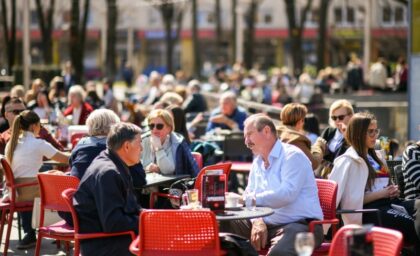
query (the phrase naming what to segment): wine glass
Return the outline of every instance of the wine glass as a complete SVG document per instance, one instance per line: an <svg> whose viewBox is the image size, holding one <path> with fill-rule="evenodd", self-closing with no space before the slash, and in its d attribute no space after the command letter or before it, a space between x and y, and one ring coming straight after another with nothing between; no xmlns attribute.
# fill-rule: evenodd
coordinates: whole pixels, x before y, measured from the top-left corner
<svg viewBox="0 0 420 256"><path fill-rule="evenodd" d="M296 235L295 242L295 249L299 256L310 256L312 253L315 245L313 233L309 232L301 232Z"/></svg>

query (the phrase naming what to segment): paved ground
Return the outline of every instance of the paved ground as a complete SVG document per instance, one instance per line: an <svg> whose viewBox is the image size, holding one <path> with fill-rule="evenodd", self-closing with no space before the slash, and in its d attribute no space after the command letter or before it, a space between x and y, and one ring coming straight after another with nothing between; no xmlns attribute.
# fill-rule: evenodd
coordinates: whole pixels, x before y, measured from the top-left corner
<svg viewBox="0 0 420 256"><path fill-rule="evenodd" d="M18 235L17 222L15 219L12 226L12 232L8 251L8 255L14 256L21 255L34 255L35 253L35 248L27 250L18 250L17 251L16 246L18 242ZM66 255L63 245L61 250L56 248L56 244L53 244L53 240L47 239L43 239L42 241L42 245L40 255L57 255L61 256L62 255ZM6 233L6 229L4 232L0 249L0 255L3 255L5 237Z"/></svg>

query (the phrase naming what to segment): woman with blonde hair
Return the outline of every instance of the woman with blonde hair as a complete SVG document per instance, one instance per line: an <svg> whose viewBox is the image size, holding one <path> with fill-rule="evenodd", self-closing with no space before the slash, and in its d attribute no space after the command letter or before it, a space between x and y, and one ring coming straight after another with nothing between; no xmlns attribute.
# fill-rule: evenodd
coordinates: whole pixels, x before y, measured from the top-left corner
<svg viewBox="0 0 420 256"><path fill-rule="evenodd" d="M11 166L17 184L37 181L37 174L43 163L43 158L46 157L62 163L68 163L68 155L59 151L46 141L37 137L41 129L40 119L34 111L25 110L18 115L15 119L12 126L12 134L11 138L6 146L6 157ZM35 231L31 226L32 212L21 212L22 220L22 225L26 236L18 243L17 249L23 249L33 247L36 241ZM16 201L32 201L35 197L39 197L39 187L35 186L18 188Z"/></svg>
<svg viewBox="0 0 420 256"><path fill-rule="evenodd" d="M151 112L147 117L147 121L150 132L150 136L144 138L142 142L143 146L142 159L142 163L146 171L167 174L188 174L194 177L198 174L199 168L192 155L188 144L184 137L174 131L174 122L173 117L168 110L156 109Z"/></svg>
<svg viewBox="0 0 420 256"><path fill-rule="evenodd" d="M334 162L334 167L329 177L330 180L336 181L338 185L337 202L337 207L344 209L360 209L364 208L373 209L379 209L382 226L398 230L402 232L404 236L404 240L415 244L419 242L415 232L413 215L414 213L414 200L403 201L399 200L400 192L397 185L390 184L389 173L386 163L382 156L374 150L376 140L380 133L376 118L373 114L367 113L357 113L351 118L345 133L345 138L349 146L345 153L337 158ZM380 224L375 214L344 214L342 218L345 225L350 224L363 224L374 223L375 226Z"/></svg>

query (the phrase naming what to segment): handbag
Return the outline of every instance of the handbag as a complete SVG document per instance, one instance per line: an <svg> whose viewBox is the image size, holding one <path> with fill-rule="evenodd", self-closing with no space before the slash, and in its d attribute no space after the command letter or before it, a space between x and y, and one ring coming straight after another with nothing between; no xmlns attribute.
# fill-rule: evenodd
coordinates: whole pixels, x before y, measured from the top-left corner
<svg viewBox="0 0 420 256"><path fill-rule="evenodd" d="M40 223L41 211L41 202L39 197L35 197L34 200L33 210L32 219L32 228L36 229L39 228ZM63 220L58 214L58 212L46 209L44 212L44 226L48 226L56 223L62 220Z"/></svg>

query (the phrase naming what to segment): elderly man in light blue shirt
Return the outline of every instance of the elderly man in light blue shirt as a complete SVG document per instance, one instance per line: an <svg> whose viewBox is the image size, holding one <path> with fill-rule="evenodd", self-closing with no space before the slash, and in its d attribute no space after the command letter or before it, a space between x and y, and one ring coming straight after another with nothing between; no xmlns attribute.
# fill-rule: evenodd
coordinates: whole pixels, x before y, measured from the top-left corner
<svg viewBox="0 0 420 256"><path fill-rule="evenodd" d="M262 114L255 114L246 119L244 133L246 145L252 150L255 156L249 177L248 190L255 191L257 206L271 207L275 212L271 216L250 220L244 220L222 223L221 230L235 233L249 238L257 251L270 244L269 255L296 255L294 240L297 233L308 231L308 224L311 220L323 218L318 196L317 186L315 180L310 161L301 150L292 145L283 143L277 138L274 124L270 118ZM322 226L315 229L315 242L316 246L322 243L323 235Z"/></svg>

